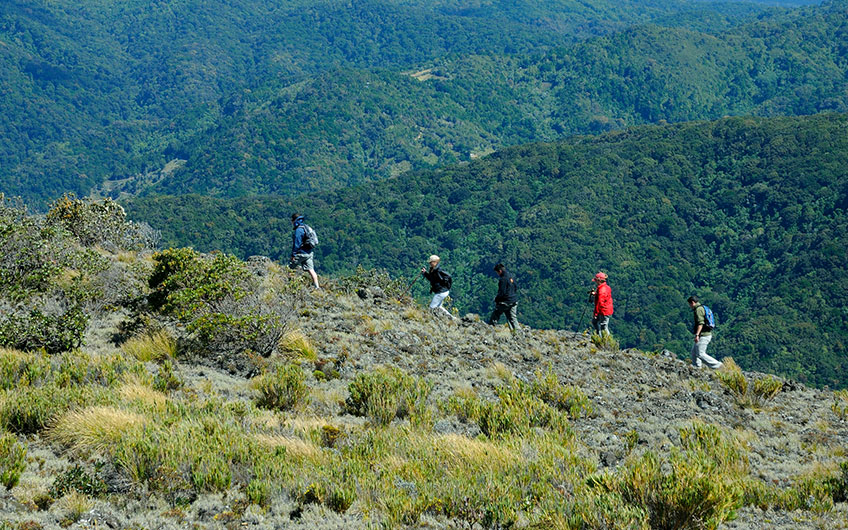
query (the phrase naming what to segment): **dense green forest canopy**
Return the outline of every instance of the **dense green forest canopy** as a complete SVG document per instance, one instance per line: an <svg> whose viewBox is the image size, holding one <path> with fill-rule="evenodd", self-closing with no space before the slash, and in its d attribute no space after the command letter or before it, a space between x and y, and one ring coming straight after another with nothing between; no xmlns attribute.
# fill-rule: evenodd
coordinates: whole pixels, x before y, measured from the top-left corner
<svg viewBox="0 0 848 530"><path fill-rule="evenodd" d="M184 143L178 156L187 160L185 166L153 188L161 194L198 193L227 196L269 193L288 195L381 179L408 170L468 160L501 147L542 140L549 141L574 133L598 133L636 124L718 118L729 115L801 115L824 111L848 112L848 3L786 13L715 35L681 27L641 26L536 55L498 56L467 56L440 60L416 71L341 69L310 78L301 84L283 86L273 80L240 101L238 109L209 129L208 134Z"/></svg>
<svg viewBox="0 0 848 530"><path fill-rule="evenodd" d="M510 148L476 161L439 170L414 172L380 183L288 199L260 197L225 200L198 196L137 198L128 204L130 214L161 229L168 244L230 251L242 256L262 254L285 260L290 250L290 212L303 210L322 238L317 254L320 274L350 270L358 265L386 268L399 277L413 278L428 254L438 253L454 278L453 301L461 311L488 313L496 286L491 269L500 260L516 272L521 285L520 320L535 327L578 328L592 274L601 269L609 274L616 306L611 329L624 345L650 350L668 348L681 356L688 352L691 313L684 300L695 293L714 309L720 324L712 353L733 356L743 367L783 374L817 385L848 386L848 270L845 265L848 242L848 114L825 114L797 118L730 118L717 121L642 127L600 135Z"/></svg>
<svg viewBox="0 0 848 530"><path fill-rule="evenodd" d="M530 124L539 114L552 115L546 99L537 103L534 94L545 81L520 83L513 92L501 82L486 88L508 57L534 57L550 49L652 21L713 32L776 10L755 4L682 2L669 0L616 2L559 0L544 2L372 0L362 2L278 0L122 0L7 0L0 3L0 113L0 191L42 205L67 191L85 193L99 185L105 191L134 193L165 178L159 189L170 192L189 190L239 194L267 191L287 193L293 178L310 175L318 188L388 176L409 168L467 159L471 151L545 138ZM412 87L408 73L477 61L482 58L482 78L463 81L455 73ZM482 112L476 101L502 109L529 97L530 107L497 120L488 109L479 120L462 117L444 120L459 107L469 116ZM311 131L326 124L345 124L343 132L331 133L315 148L289 147L300 138L312 139ZM386 93L357 99L356 95L373 77L385 78ZM232 157L246 161L246 182L233 183ZM280 125L285 113L299 107L320 109L316 115L302 110L295 123ZM383 107L405 112L387 123L389 132L380 136ZM182 158L190 160L181 170L178 164L161 173L169 161ZM242 144L230 142L231 135L242 139L246 131L258 135ZM525 67L516 67L523 77L533 76ZM206 177L224 173L209 185ZM398 149L384 149L383 144L399 144ZM282 179L268 174L283 171Z"/></svg>

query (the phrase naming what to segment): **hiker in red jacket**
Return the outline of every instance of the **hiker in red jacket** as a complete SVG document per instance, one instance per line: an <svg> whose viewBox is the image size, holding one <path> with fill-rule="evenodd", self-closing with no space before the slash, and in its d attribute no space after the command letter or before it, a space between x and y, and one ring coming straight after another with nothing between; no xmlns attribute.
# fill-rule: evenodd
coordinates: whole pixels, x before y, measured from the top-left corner
<svg viewBox="0 0 848 530"><path fill-rule="evenodd" d="M613 313L613 301L610 286L606 283L607 277L606 273L599 272L594 276L593 281L597 284L595 289L590 293L595 302L592 324L596 332L599 334L603 331L610 335L609 326L610 317Z"/></svg>

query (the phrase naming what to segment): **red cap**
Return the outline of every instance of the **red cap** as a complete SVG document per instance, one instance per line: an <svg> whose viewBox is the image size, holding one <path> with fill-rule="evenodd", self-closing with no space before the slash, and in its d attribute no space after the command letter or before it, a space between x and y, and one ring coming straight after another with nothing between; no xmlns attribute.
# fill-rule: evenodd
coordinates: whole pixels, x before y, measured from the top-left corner
<svg viewBox="0 0 848 530"><path fill-rule="evenodd" d="M598 272L594 277L593 280L601 280L606 281L607 277L607 275L606 274L602 272Z"/></svg>

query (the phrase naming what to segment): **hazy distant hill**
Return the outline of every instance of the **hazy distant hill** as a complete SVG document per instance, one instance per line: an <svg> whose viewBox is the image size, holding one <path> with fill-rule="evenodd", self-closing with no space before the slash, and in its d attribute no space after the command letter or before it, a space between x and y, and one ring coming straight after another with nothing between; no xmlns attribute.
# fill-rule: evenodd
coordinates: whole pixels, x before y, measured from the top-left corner
<svg viewBox="0 0 848 530"><path fill-rule="evenodd" d="M848 279L844 262L848 224L848 114L826 114L809 117L764 119L741 118L631 129L595 137L578 137L559 143L530 145L508 149L478 161L435 171L410 173L383 183L303 196L297 199L261 198L222 200L199 196L134 199L129 205L131 215L162 229L166 243L285 258L290 248L290 212L303 210L320 232L319 269L325 272L350 270L358 264L382 267L411 280L427 255L438 252L455 278L454 301L464 311L488 312L495 285L490 268L501 259L515 271L522 282L521 320L533 326L577 328L590 278L598 269L609 272L617 307L612 330L625 344L649 350L667 347L682 355L689 350L689 313L684 299L695 292L717 311L721 323L715 352L735 357L744 367L781 373L820 385L846 386L846 345L848 341Z"/></svg>
<svg viewBox="0 0 848 530"><path fill-rule="evenodd" d="M432 60L478 55L493 57L536 52L640 23L682 15L680 23L724 26L731 20L742 20L762 12L763 8L749 5L658 2L480 2L470 9L465 2L445 1L367 2L238 0L148 2L140 0L117 2L80 1L8 0L0 3L0 79L4 88L0 104L0 190L40 204L70 189L82 194L109 177L118 180L158 170L169 161L205 144L230 149L208 134L240 125L226 117L238 112L242 101L253 101L253 90L279 92L296 83L338 68L421 69ZM190 166L191 177L222 170L214 162L204 167ZM339 155L330 153L322 165L337 165ZM429 152L408 157L414 162L432 159ZM378 165L395 166L394 158L377 159ZM348 100L356 117L367 111ZM439 109L418 109L412 114L435 113ZM284 153L273 153L266 163L278 167L273 159ZM249 178L263 179L257 170ZM199 158L219 155L196 153Z"/></svg>

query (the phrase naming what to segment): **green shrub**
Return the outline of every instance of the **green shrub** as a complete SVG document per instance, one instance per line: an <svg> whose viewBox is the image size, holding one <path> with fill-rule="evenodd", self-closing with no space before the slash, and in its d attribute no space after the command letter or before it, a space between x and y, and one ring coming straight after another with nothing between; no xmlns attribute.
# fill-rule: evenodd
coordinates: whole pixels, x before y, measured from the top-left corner
<svg viewBox="0 0 848 530"><path fill-rule="evenodd" d="M609 474L589 478L590 485L606 494L619 494L625 502L646 511L647 521L652 529L717 528L721 522L729 518L744 500L747 460L746 455L736 441L725 436L714 426L696 422L689 428L681 429L681 446L672 448L668 456L663 459L651 451L629 461L618 474Z"/></svg>
<svg viewBox="0 0 848 530"><path fill-rule="evenodd" d="M598 349L613 352L618 352L620 349L620 343L609 333L603 333L601 334L593 333L590 339L593 345L595 345Z"/></svg>
<svg viewBox="0 0 848 530"><path fill-rule="evenodd" d="M167 358L159 367L158 372L154 379L153 388L161 392L166 392L178 389L183 386L183 380L179 377L175 371L174 362Z"/></svg>
<svg viewBox="0 0 848 530"><path fill-rule="evenodd" d="M545 371L537 370L535 380L532 385L532 392L543 401L561 411L565 412L573 419L592 416L593 411L590 401L584 392L577 387L561 385L557 375L549 368Z"/></svg>
<svg viewBox="0 0 848 530"><path fill-rule="evenodd" d="M127 250L139 250L155 248L159 235L144 223L138 224L128 222L124 208L110 198L96 199L79 199L70 192L52 203L46 217L48 223L60 226L72 234L83 246L104 245Z"/></svg>
<svg viewBox="0 0 848 530"><path fill-rule="evenodd" d="M728 357L723 360L723 366L715 373L723 386L728 389L738 404L743 407L760 407L775 397L782 389L784 383L770 375L757 379L751 384L733 359Z"/></svg>
<svg viewBox="0 0 848 530"><path fill-rule="evenodd" d="M339 289L346 294L353 294L361 289L369 287L380 287L387 297L399 299L409 295L409 291L407 283L401 279L393 279L386 270L368 269L358 265L354 273L348 276L339 277L336 281Z"/></svg>
<svg viewBox="0 0 848 530"><path fill-rule="evenodd" d="M78 465L74 465L63 472L55 478L50 489L50 495L55 498L60 498L73 491L95 497L104 495L107 491L107 485L101 480L92 476L82 467Z"/></svg>
<svg viewBox="0 0 848 530"><path fill-rule="evenodd" d="M305 381L305 374L301 367L291 364L277 366L275 370L261 376L255 380L255 388L259 391L259 396L256 402L259 407L276 410L290 410L305 402L309 394L309 389Z"/></svg>
<svg viewBox="0 0 848 530"><path fill-rule="evenodd" d="M0 346L5 346L27 351L32 350L43 349L48 353L57 353L71 350L78 347L82 344L83 337L89 318L79 303L70 303L72 305L58 304L57 313L47 312L42 308L35 308L22 312L18 311L7 314L0 318Z"/></svg>
<svg viewBox="0 0 848 530"><path fill-rule="evenodd" d="M831 407L831 410L842 420L848 420L848 390L840 390L834 392L834 402Z"/></svg>
<svg viewBox="0 0 848 530"><path fill-rule="evenodd" d="M187 248L165 250L154 255L155 267L147 283L152 290L147 299L153 309L180 321L198 344L198 351L209 352L236 353L249 351L265 356L275 352L285 331L285 323L293 311L289 293L264 295L257 280L244 263L234 256L220 253L206 256Z"/></svg>
<svg viewBox="0 0 848 530"><path fill-rule="evenodd" d="M0 483L8 489L12 488L18 483L20 476L26 468L26 456L27 452L26 447L18 443L17 437L10 433L3 431L0 435Z"/></svg>
<svg viewBox="0 0 848 530"><path fill-rule="evenodd" d="M348 386L350 394L345 403L345 411L354 415L366 417L380 425L387 425L396 417L409 417L412 422L423 421L427 415L426 402L432 387L430 382L408 375L396 368L380 368L371 373L359 373Z"/></svg>

